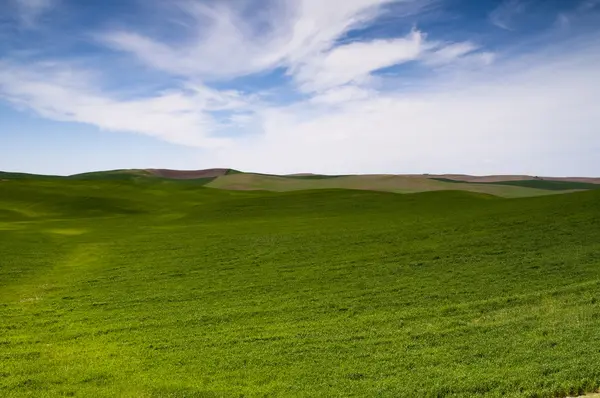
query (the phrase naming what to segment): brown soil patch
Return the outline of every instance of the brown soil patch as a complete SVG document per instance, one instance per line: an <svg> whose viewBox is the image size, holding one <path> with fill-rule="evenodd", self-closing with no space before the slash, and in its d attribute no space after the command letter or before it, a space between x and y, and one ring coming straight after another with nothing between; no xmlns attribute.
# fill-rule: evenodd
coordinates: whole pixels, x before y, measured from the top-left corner
<svg viewBox="0 0 600 398"><path fill-rule="evenodd" d="M226 175L229 169L214 168L216 169L194 170L181 170L159 169L147 169L147 171L156 176L164 178L185 180L188 179L214 178Z"/></svg>

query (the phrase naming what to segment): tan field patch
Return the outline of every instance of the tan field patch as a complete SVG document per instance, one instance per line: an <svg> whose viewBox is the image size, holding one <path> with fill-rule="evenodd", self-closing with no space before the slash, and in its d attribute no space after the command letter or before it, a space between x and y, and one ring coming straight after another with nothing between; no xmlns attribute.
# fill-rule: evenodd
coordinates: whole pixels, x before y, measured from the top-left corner
<svg viewBox="0 0 600 398"><path fill-rule="evenodd" d="M282 192L289 191L319 189L350 189L405 193L411 193L446 190L459 190L489 194L502 197L522 197L555 194L560 192L525 187L502 185L488 185L464 183L445 182L432 179L428 176L406 175L355 175L335 177L305 179L279 176L244 173L245 174L232 174L219 177L205 186L215 188L233 190L264 190Z"/></svg>

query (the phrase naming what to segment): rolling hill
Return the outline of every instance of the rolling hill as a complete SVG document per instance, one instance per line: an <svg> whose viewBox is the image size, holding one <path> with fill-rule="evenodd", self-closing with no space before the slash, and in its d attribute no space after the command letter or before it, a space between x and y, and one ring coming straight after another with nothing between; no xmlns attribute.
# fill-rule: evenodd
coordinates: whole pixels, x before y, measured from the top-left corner
<svg viewBox="0 0 600 398"><path fill-rule="evenodd" d="M92 180L125 180L143 183L171 180L203 185L212 188L228 190L262 190L278 192L320 189L349 189L403 193L411 193L447 190L456 190L485 193L507 198L537 196L600 188L600 179L596 178L568 177L569 178L520 176L414 175L324 175L312 174L274 175L242 172L237 170L222 168L218 169L194 170L144 169L119 170L85 173L64 177L31 175L19 173L0 173L0 179L8 180L21 179L66 179L87 181Z"/></svg>

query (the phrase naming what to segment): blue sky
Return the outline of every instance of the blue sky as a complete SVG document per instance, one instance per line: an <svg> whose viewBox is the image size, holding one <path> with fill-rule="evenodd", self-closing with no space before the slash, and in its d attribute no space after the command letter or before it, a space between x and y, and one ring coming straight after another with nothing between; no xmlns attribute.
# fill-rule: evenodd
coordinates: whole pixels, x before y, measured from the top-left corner
<svg viewBox="0 0 600 398"><path fill-rule="evenodd" d="M195 169L218 167L273 173L442 173L600 176L600 0L103 0L0 0L0 170L61 174L120 168L166 168Z"/></svg>

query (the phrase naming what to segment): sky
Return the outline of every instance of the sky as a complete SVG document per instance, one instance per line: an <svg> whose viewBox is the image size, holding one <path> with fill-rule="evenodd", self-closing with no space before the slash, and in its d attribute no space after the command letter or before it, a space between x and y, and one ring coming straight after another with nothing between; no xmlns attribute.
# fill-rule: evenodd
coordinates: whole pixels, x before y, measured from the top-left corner
<svg viewBox="0 0 600 398"><path fill-rule="evenodd" d="M265 173L386 174L432 173L497 174L524 174L546 176L600 176L600 0L43 0L0 0L0 170L65 175L88 171L130 168L200 169L218 167Z"/></svg>

